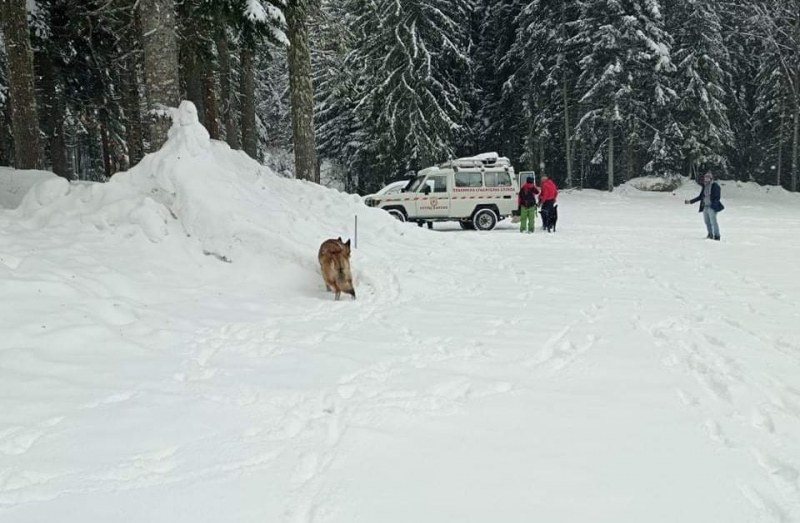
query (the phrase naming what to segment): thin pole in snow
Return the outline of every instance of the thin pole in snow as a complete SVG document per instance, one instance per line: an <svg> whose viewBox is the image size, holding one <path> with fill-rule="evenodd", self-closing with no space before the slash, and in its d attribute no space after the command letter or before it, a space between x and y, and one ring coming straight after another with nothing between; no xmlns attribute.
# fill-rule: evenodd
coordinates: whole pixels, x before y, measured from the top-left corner
<svg viewBox="0 0 800 523"><path fill-rule="evenodd" d="M357 249L358 228L358 218L356 214L354 217L355 218L354 235L354 249Z"/></svg>

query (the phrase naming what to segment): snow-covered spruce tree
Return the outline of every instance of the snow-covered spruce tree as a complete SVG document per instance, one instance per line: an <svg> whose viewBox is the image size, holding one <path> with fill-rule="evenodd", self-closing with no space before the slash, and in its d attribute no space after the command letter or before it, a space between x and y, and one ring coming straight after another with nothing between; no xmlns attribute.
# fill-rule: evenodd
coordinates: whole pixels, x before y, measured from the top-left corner
<svg viewBox="0 0 800 523"><path fill-rule="evenodd" d="M139 65L140 51L135 23L134 0L117 0L113 2L68 0L38 0L32 17L33 23L34 61L38 78L37 88L42 109L40 129L44 144L44 161L48 168L63 176L75 176L81 179L103 179L139 160L143 153L143 136L139 108Z"/></svg>
<svg viewBox="0 0 800 523"><path fill-rule="evenodd" d="M515 43L518 39L528 37L520 35L518 28L518 18L527 4L533 3L526 0L477 0L475 9L476 13L473 59L475 83L478 94L473 112L477 115L475 129L476 138L482 149L496 151L510 158L517 164L524 153L523 147L528 128L527 118L523 114L525 94L527 90L527 73L531 68L529 62L538 56L519 56L518 50L521 45ZM517 78L517 82L508 83L510 78Z"/></svg>
<svg viewBox="0 0 800 523"><path fill-rule="evenodd" d="M669 30L674 39L672 60L676 67L674 86L678 96L674 114L680 130L680 148L685 165L692 178L707 168L715 168L716 173L727 168L725 154L733 142L725 99L725 91L731 66L728 51L723 39L722 28L715 0L675 0L667 4L666 16Z"/></svg>
<svg viewBox="0 0 800 523"><path fill-rule="evenodd" d="M759 61L763 59L765 48L763 39L757 35L752 8L752 0L728 0L720 3L719 15L722 21L724 44L729 52L731 67L725 100L733 136L733 144L726 154L734 178L747 180L760 178L765 145L765 137L758 115L759 110L757 96L759 88Z"/></svg>
<svg viewBox="0 0 800 523"><path fill-rule="evenodd" d="M237 4L239 8L240 18L236 25L239 29L240 61L240 82L241 118L240 122L243 150L256 159L258 155L258 126L256 118L256 108L255 89L256 73L255 68L257 60L255 55L265 42L275 44L286 44L286 36L284 32L286 26L286 21L279 7L280 2L276 0L265 1L251 0L243 1L239 0Z"/></svg>
<svg viewBox="0 0 800 523"><path fill-rule="evenodd" d="M366 155L362 154L364 139L361 122L355 108L358 104L359 78L345 63L353 43L350 27L353 15L349 13L347 3L338 0L322 2L321 8L312 22L312 62L314 74L316 138L320 157L335 163L334 172L339 174L339 180L348 192L357 191L360 177L366 162Z"/></svg>
<svg viewBox="0 0 800 523"><path fill-rule="evenodd" d="M613 190L615 179L615 165L616 139L622 137L629 174L638 170L639 149L648 150L658 130L659 120L663 120L663 111L674 99L674 93L667 84L669 74L674 68L670 59L671 37L665 32L659 2L655 0L595 0L582 3L575 41L582 49L583 55L579 62L581 71L577 86L583 94L580 100L584 113L578 124L579 136L585 136L589 129L604 139L608 191ZM599 150L594 154L593 163L602 162L602 154Z"/></svg>
<svg viewBox="0 0 800 523"><path fill-rule="evenodd" d="M37 103L35 94L34 73L26 0L1 0L0 5L0 27L3 33L9 72L8 80L12 123L15 146L15 167L22 169L30 169L40 167L40 157L38 117Z"/></svg>
<svg viewBox="0 0 800 523"><path fill-rule="evenodd" d="M764 40L766 53L771 56L776 65L780 65L781 90L788 94L791 117L791 151L790 190L797 191L800 187L800 0L763 0L754 4L756 33Z"/></svg>
<svg viewBox="0 0 800 523"><path fill-rule="evenodd" d="M354 48L346 64L363 79L359 87L362 98L357 106L368 143L363 150L373 156L371 168L377 185L385 179L395 178L405 172L445 159L455 151L455 145L468 130L463 123L470 119L470 109L464 93L471 88L471 63L468 55L470 3L466 0L376 0L362 3L354 22L358 29Z"/></svg>
<svg viewBox="0 0 800 523"><path fill-rule="evenodd" d="M292 137L289 92L288 67L286 53L284 47L263 42L257 53L256 72L256 113L259 124L259 157L265 157L267 152L276 149L290 150Z"/></svg>
<svg viewBox="0 0 800 523"><path fill-rule="evenodd" d="M560 184L572 185L572 154L571 149L572 125L570 111L574 79L577 75L573 65L575 61L574 48L570 39L571 28L578 11L576 2L549 0L534 0L527 5L514 20L517 31L514 43L502 62L512 73L504 85L503 99L520 101L523 126L519 135L523 140L522 164L556 177Z"/></svg>

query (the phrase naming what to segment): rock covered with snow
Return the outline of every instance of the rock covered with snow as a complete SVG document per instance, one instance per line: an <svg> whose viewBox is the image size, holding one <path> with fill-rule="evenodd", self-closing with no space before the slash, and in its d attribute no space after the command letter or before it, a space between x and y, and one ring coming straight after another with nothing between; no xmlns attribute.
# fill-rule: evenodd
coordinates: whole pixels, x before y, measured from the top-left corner
<svg viewBox="0 0 800 523"><path fill-rule="evenodd" d="M645 176L629 180L628 185L633 187L641 191L656 192L671 192L676 190L685 184L686 178L671 176L672 177Z"/></svg>

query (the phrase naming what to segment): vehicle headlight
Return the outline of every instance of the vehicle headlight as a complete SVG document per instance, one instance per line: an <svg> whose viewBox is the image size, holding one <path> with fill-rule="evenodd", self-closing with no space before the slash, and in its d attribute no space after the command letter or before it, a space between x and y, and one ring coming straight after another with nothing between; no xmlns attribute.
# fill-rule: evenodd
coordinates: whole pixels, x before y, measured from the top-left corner
<svg viewBox="0 0 800 523"><path fill-rule="evenodd" d="M366 205L370 207L375 207L377 204L377 200L373 198L367 198L365 202Z"/></svg>

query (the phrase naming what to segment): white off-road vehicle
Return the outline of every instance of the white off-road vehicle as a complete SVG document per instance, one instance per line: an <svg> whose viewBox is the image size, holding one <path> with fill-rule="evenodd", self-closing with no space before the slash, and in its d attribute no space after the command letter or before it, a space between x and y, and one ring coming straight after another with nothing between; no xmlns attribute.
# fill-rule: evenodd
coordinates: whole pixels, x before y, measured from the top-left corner
<svg viewBox="0 0 800 523"><path fill-rule="evenodd" d="M382 208L399 220L426 224L431 228L434 221L458 221L463 229L492 230L500 220L511 215L517 208L517 197L519 190L519 183L509 160L494 153L487 153L476 156L451 160L441 164L421 170L400 194L376 195L367 198L365 202L368 206Z"/></svg>

